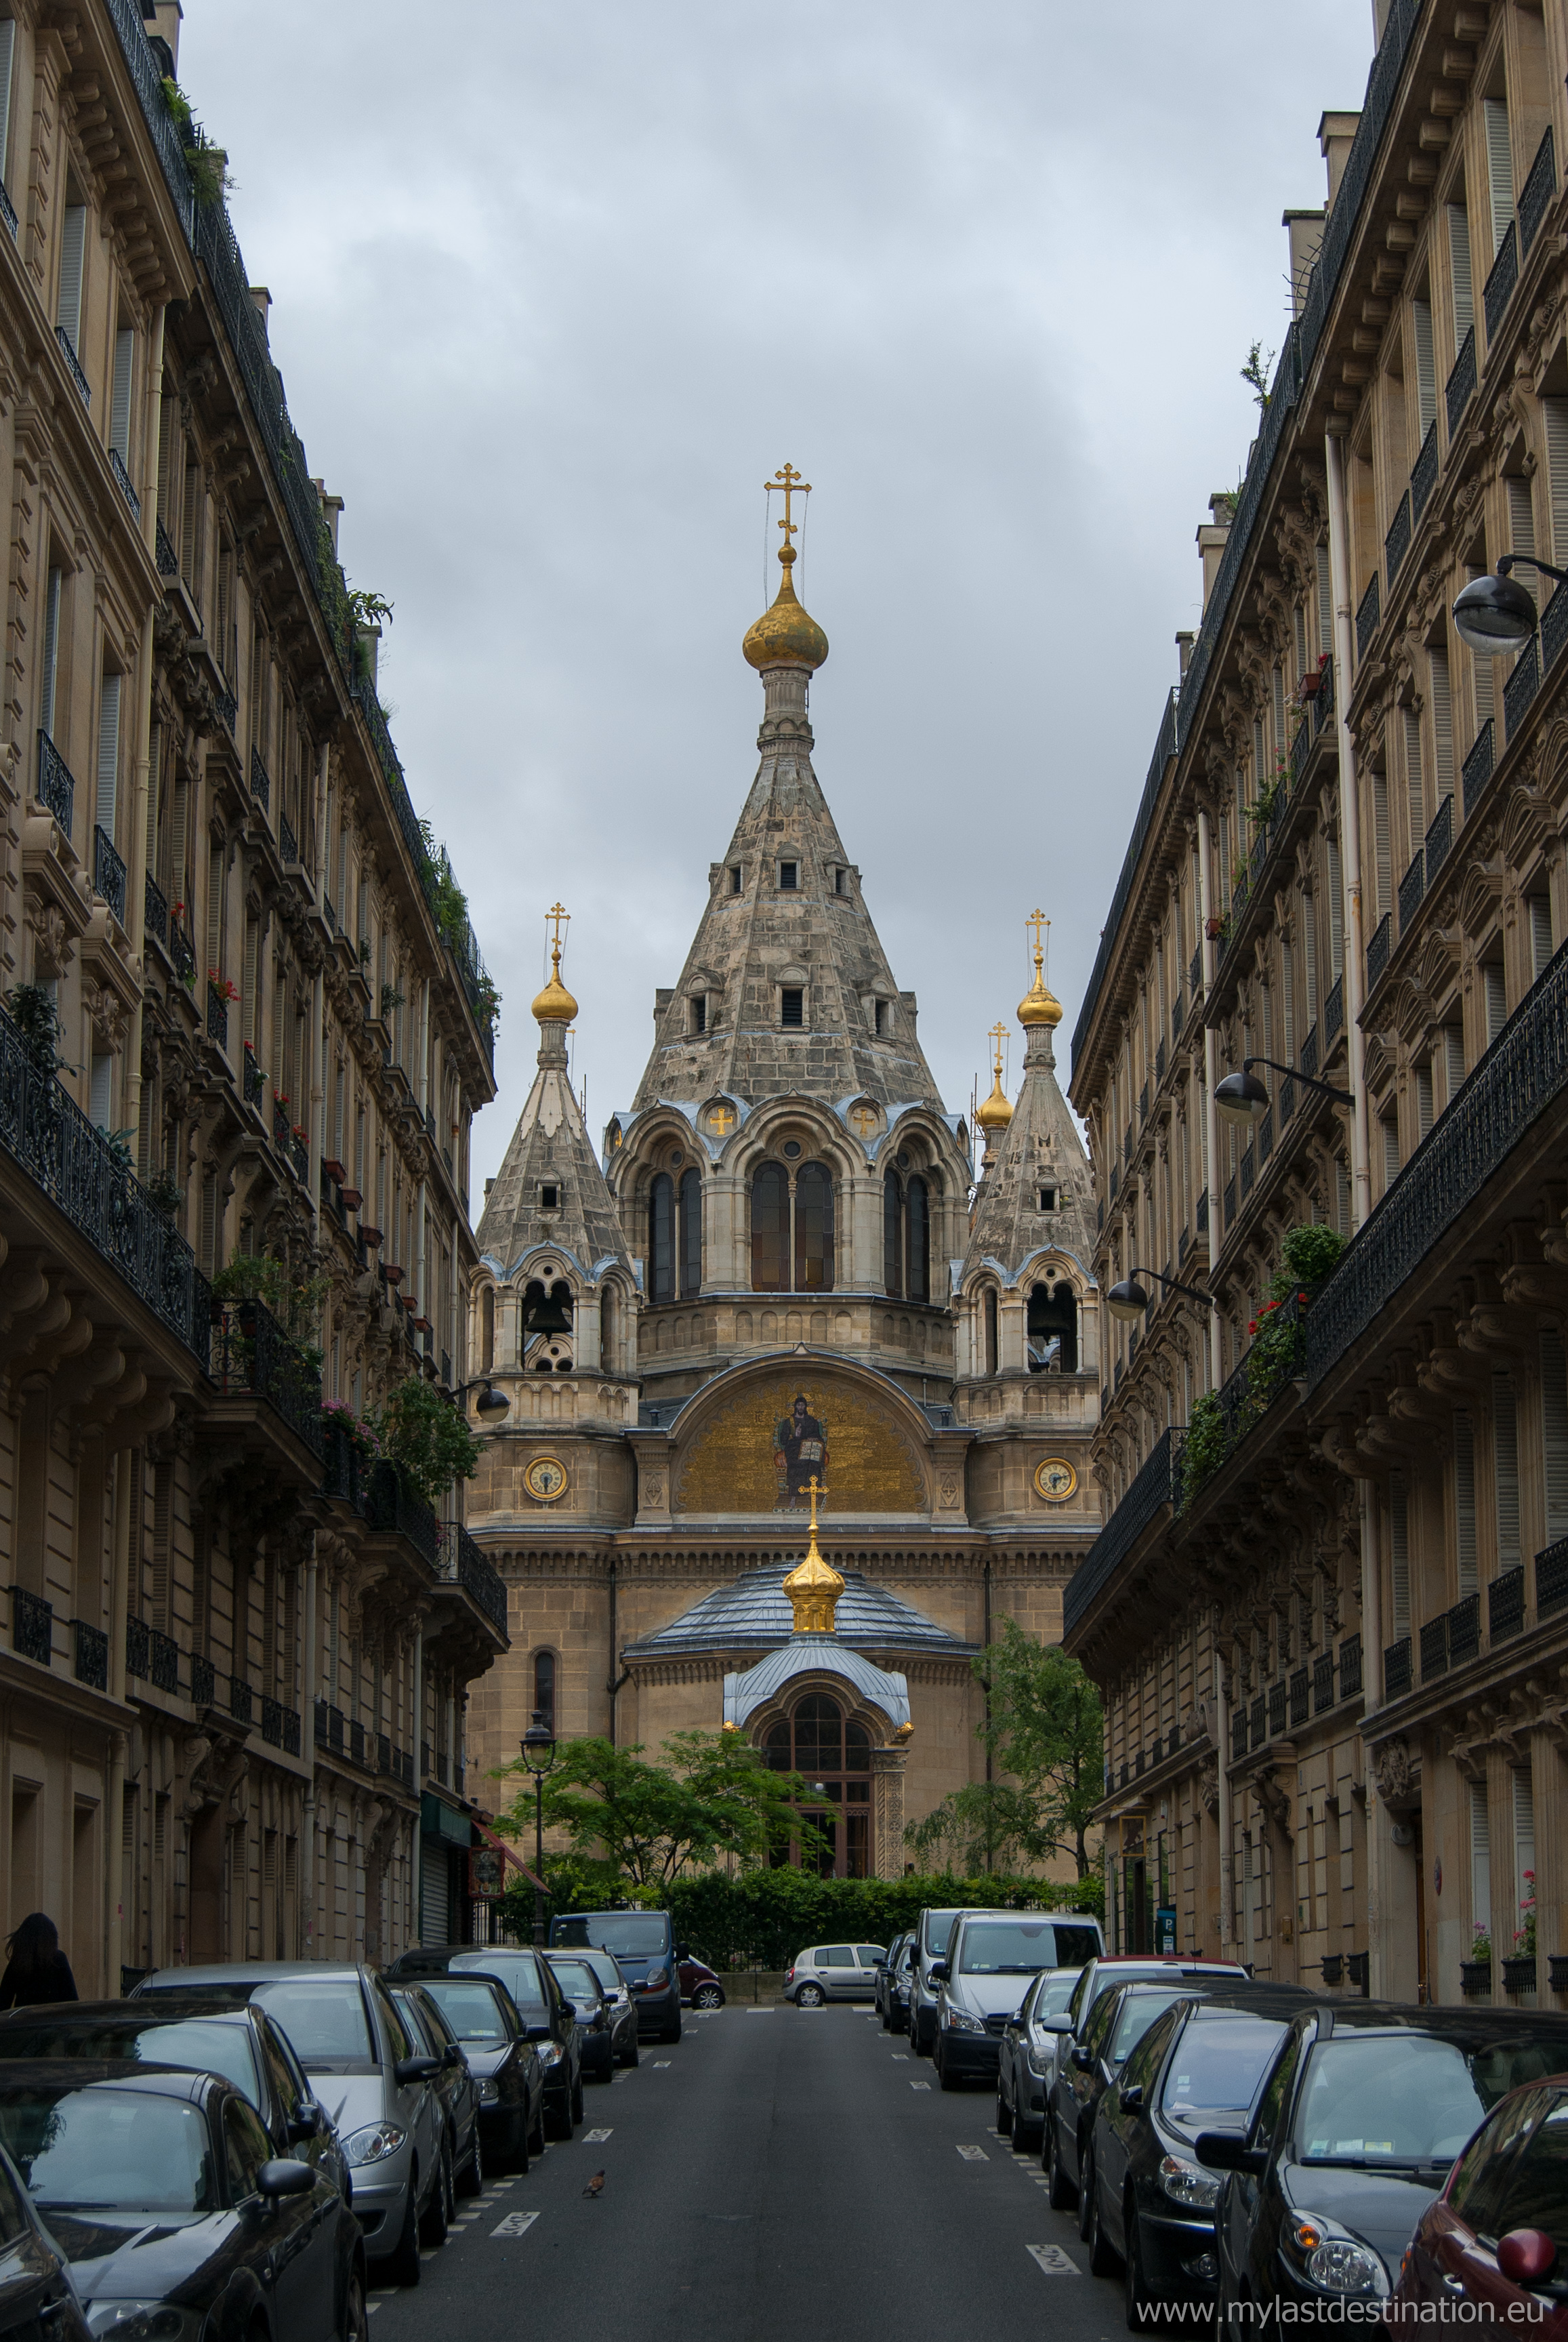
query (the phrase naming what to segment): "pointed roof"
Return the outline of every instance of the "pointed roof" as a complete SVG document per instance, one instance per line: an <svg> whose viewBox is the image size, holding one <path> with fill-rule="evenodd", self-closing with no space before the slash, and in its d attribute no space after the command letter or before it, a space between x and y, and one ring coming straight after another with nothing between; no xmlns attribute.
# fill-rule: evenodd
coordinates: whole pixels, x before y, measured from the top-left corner
<svg viewBox="0 0 1568 2342"><path fill-rule="evenodd" d="M552 980L533 1004L541 1033L537 1074L501 1166L489 1189L476 1233L479 1250L497 1275L507 1276L528 1251L545 1244L572 1257L584 1277L593 1281L612 1261L632 1274L618 1218L569 1078L565 1041L568 1017L577 1007L559 978L560 946L556 943ZM543 1199L553 1190L554 1206Z"/></svg>
<svg viewBox="0 0 1568 2342"><path fill-rule="evenodd" d="M648 1659L680 1655L777 1648L791 1643L794 1623L791 1602L784 1588L788 1567L774 1565L750 1571L705 1596L689 1610L624 1648L624 1658ZM933 1620L856 1570L843 1571L844 1590L837 1601L834 1641L842 1646L955 1657L970 1657L978 1646L962 1642Z"/></svg>
<svg viewBox="0 0 1568 2342"><path fill-rule="evenodd" d="M812 657L800 621L826 646L814 625L795 604L786 565L784 588L766 619L776 620L787 590L793 624L753 627L744 655L761 668L765 697L757 773L722 864L711 866L709 900L677 985L656 1010L655 1043L633 1106L639 1114L663 1101L695 1103L723 1092L745 1106L792 1093L844 1105L867 1096L889 1111L918 1104L942 1114L941 1096L916 1037L914 997L900 993L812 764L807 695ZM779 993L783 986L803 990L805 1022L799 1030L781 1025ZM692 1002L704 1003L704 1030L694 1033ZM795 884L788 886L781 865L793 865Z"/></svg>
<svg viewBox="0 0 1568 2342"><path fill-rule="evenodd" d="M1056 1079L1052 1021L1025 1021L1027 1039L1023 1084L1009 1124L995 1144L994 1158L981 1185L975 1202L964 1274L987 1259L1012 1283L1032 1255L1048 1246L1074 1255L1088 1274L1094 1248L1093 1182L1086 1152ZM1039 1192L1046 1186L1055 1191L1055 1209L1042 1211Z"/></svg>

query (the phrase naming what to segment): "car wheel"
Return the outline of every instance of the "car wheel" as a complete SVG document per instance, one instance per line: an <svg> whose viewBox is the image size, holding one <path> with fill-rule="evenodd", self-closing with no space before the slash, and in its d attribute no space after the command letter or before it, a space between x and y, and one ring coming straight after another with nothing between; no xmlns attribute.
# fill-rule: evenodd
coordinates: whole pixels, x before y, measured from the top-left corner
<svg viewBox="0 0 1568 2342"><path fill-rule="evenodd" d="M395 2285L409 2287L419 2285L421 2274L416 2194L416 2175L412 2172L405 2197L405 2208L397 2243L387 2261L385 2270L387 2280Z"/></svg>
<svg viewBox="0 0 1568 2342"><path fill-rule="evenodd" d="M340 2342L368 2342L368 2317L364 2270L356 2263L351 2269L345 2297L344 2315L340 2328Z"/></svg>
<svg viewBox="0 0 1568 2342"><path fill-rule="evenodd" d="M692 2004L694 2009L714 2010L724 2006L725 1997L722 1987L715 1983L705 1983L699 1986L693 1996Z"/></svg>
<svg viewBox="0 0 1568 2342"><path fill-rule="evenodd" d="M1048 2201L1051 2208L1060 2212L1070 2210L1075 2200L1075 2189L1064 2168L1056 2137L1054 2119L1047 2108L1042 2152L1043 2164L1049 2176Z"/></svg>
<svg viewBox="0 0 1568 2342"><path fill-rule="evenodd" d="M431 2194L419 2221L419 2241L426 2249L436 2250L445 2243L447 2233L448 2152L444 2139Z"/></svg>
<svg viewBox="0 0 1568 2342"><path fill-rule="evenodd" d="M940 2087L944 2092L956 2092L961 2086L959 2077L952 2072L945 2059L942 2057L938 2049L934 2055Z"/></svg>
<svg viewBox="0 0 1568 2342"><path fill-rule="evenodd" d="M1099 2277L1116 2274L1119 2257L1104 2237L1097 2181L1091 2163L1087 2176L1086 2189L1090 2208L1089 2223L1086 2234L1090 2271Z"/></svg>
<svg viewBox="0 0 1568 2342"><path fill-rule="evenodd" d="M1092 2154L1081 2150L1079 2160L1079 2172L1077 2190L1078 2225L1080 2237L1086 2242L1089 2238L1095 2187Z"/></svg>
<svg viewBox="0 0 1568 2342"><path fill-rule="evenodd" d="M580 2071L573 2091L571 2100L571 2116L574 2127L582 2124L584 2117L584 2090L582 2075Z"/></svg>
<svg viewBox="0 0 1568 2342"><path fill-rule="evenodd" d="M1141 2226L1135 2207L1129 2203L1124 2217L1126 2245L1124 2277L1125 2324L1132 2334L1144 2334L1157 2330L1164 2325L1164 2305L1150 2294L1144 2270Z"/></svg>
<svg viewBox="0 0 1568 2342"><path fill-rule="evenodd" d="M681 2015L677 2010L673 2025L664 2028L660 2037L666 2044L677 2044L681 2041L683 2029Z"/></svg>
<svg viewBox="0 0 1568 2342"><path fill-rule="evenodd" d="M814 1983L807 1983L800 1987L795 1997L797 2007L814 2008L822 2007L824 2001L824 1996L821 1987Z"/></svg>
<svg viewBox="0 0 1568 2342"><path fill-rule="evenodd" d="M570 2091L564 2090L556 2102L546 2101L544 2115L544 2126L546 2136L553 2140L570 2143L573 2134Z"/></svg>
<svg viewBox="0 0 1568 2342"><path fill-rule="evenodd" d="M1008 2138L1013 2135L1014 2127L1013 2111L1006 2099L999 2075L996 2097L995 2128L1000 2137Z"/></svg>
<svg viewBox="0 0 1568 2342"><path fill-rule="evenodd" d="M1041 2125L1026 2118L1015 2106L1013 2112L1013 2138L1014 2149L1033 2153L1042 2143Z"/></svg>
<svg viewBox="0 0 1568 2342"><path fill-rule="evenodd" d="M455 2183L456 2194L466 2198L478 2196L483 2192L484 2181L482 2149L478 2121L475 2116L473 2127L470 2153Z"/></svg>
<svg viewBox="0 0 1568 2342"><path fill-rule="evenodd" d="M546 2138L546 2118L544 2095L542 2091L538 2109L532 2126L526 2128L524 2135L524 2155L543 2155L545 2149ZM524 2168L528 2168L525 2159Z"/></svg>

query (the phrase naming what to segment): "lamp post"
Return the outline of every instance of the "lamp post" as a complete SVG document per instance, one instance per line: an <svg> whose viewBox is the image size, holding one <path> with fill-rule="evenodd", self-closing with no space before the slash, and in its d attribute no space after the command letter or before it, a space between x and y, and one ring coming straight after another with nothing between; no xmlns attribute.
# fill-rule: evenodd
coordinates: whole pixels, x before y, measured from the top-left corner
<svg viewBox="0 0 1568 2342"><path fill-rule="evenodd" d="M1146 1289L1135 1280L1150 1276L1162 1284L1202 1304L1205 1309L1213 1306L1210 1295L1164 1275L1139 1267L1131 1267L1126 1277L1109 1288L1105 1297L1108 1309L1116 1317L1130 1322L1143 1315L1152 1306Z"/></svg>
<svg viewBox="0 0 1568 2342"><path fill-rule="evenodd" d="M534 1777L535 1798L535 1899L534 1944L543 1948L545 1942L545 1895L543 1881L543 1783L555 1760L555 1739L542 1710L534 1710L530 1726L520 1745L524 1763Z"/></svg>
<svg viewBox="0 0 1568 2342"><path fill-rule="evenodd" d="M1248 1126L1268 1111L1271 1102L1265 1086L1251 1069L1261 1064L1290 1079L1314 1089L1344 1105L1353 1105L1353 1093L1264 1056L1244 1057L1240 1072L1225 1076L1214 1086L1213 1100L1217 1111L1234 1125Z"/></svg>
<svg viewBox="0 0 1568 2342"><path fill-rule="evenodd" d="M482 1419L497 1421L509 1412L510 1402L505 1394L496 1387L489 1376L481 1376L456 1387L452 1394L454 1403L459 1405L470 1391L478 1390L481 1396L474 1401L475 1411Z"/></svg>
<svg viewBox="0 0 1568 2342"><path fill-rule="evenodd" d="M1533 636L1537 623L1537 611L1532 596L1510 575L1514 566L1521 564L1561 584L1568 579L1568 573L1523 554L1507 554L1498 558L1495 572L1473 580L1458 595L1453 608L1456 631L1469 648L1483 655L1493 656L1519 649Z"/></svg>

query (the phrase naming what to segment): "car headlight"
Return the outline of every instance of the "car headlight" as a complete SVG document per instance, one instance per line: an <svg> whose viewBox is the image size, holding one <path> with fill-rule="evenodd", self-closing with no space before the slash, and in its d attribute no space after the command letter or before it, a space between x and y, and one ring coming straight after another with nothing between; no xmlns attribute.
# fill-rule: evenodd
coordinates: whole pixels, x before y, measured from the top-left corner
<svg viewBox="0 0 1568 2342"><path fill-rule="evenodd" d="M499 2098L498 2084L494 2077L484 2077L479 2080L477 2087L478 2102L483 2105L496 2104Z"/></svg>
<svg viewBox="0 0 1568 2342"><path fill-rule="evenodd" d="M1193 2208L1213 2208L1218 2201L1220 2183L1217 2178L1188 2160L1168 2154L1164 2156L1159 2166L1159 2176L1163 2192L1174 2201Z"/></svg>
<svg viewBox="0 0 1568 2342"><path fill-rule="evenodd" d="M942 2022L950 2029L971 2034L983 2035L986 2029L983 2021L951 2005L944 2005Z"/></svg>
<svg viewBox="0 0 1568 2342"><path fill-rule="evenodd" d="M1373 2250L1326 2221L1311 2215L1293 2213L1283 2225L1286 2241L1302 2264L1310 2281L1326 2292L1341 2295L1387 2294L1387 2275L1381 2259Z"/></svg>
<svg viewBox="0 0 1568 2342"><path fill-rule="evenodd" d="M651 1969L646 1977L644 1989L660 1989L667 1987L670 1980L669 1969L662 1966Z"/></svg>
<svg viewBox="0 0 1568 2342"><path fill-rule="evenodd" d="M95 2337L114 2337L114 2342L185 2342L185 2337L195 2337L203 2323L203 2314L156 2301L97 2300L85 2309L88 2332Z"/></svg>
<svg viewBox="0 0 1568 2342"><path fill-rule="evenodd" d="M408 2133L401 2127L389 2121L367 2126L351 2134L343 2143L343 2152L352 2165L365 2166L377 2164L395 2154L405 2143Z"/></svg>
<svg viewBox="0 0 1568 2342"><path fill-rule="evenodd" d="M536 2046L540 2062L547 2070L559 2063L564 2053L561 2045L553 2039L540 2040Z"/></svg>

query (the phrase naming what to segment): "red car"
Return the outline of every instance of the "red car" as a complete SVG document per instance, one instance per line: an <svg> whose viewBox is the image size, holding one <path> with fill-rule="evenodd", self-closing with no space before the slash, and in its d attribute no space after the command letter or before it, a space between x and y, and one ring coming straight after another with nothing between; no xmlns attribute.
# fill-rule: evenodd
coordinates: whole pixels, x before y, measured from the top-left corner
<svg viewBox="0 0 1568 2342"><path fill-rule="evenodd" d="M1426 2209L1403 2257L1397 2284L1383 2317L1392 2327L1459 2322L1527 2332L1534 2342L1568 2342L1568 2077L1526 2083L1500 2098L1452 2170L1446 2187Z"/></svg>
<svg viewBox="0 0 1568 2342"><path fill-rule="evenodd" d="M701 1962L688 1957L678 1963L679 1986L682 2001L697 2010L716 2009L724 2006L726 1995L715 1972Z"/></svg>

